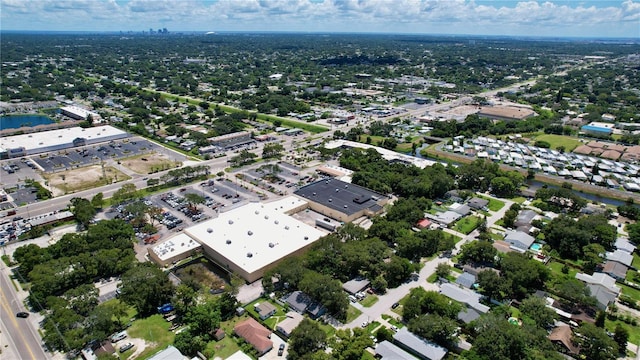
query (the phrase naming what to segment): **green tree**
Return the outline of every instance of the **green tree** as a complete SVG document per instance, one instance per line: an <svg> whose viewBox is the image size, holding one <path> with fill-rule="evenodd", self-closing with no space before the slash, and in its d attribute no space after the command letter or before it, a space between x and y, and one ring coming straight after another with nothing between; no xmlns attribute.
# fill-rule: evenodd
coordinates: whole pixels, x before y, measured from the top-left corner
<svg viewBox="0 0 640 360"><path fill-rule="evenodd" d="M629 332L626 328L619 324L617 324L615 328L614 333L613 339L616 343L618 345L619 353L623 354L626 351L627 345L629 338Z"/></svg>
<svg viewBox="0 0 640 360"><path fill-rule="evenodd" d="M353 328L355 329L337 330L335 337L331 338L328 345L332 348L331 357L333 359L356 360L362 359L363 355L367 348L373 346L373 341L369 338L369 334L364 329L358 328Z"/></svg>
<svg viewBox="0 0 640 360"><path fill-rule="evenodd" d="M437 265L435 273L439 278L443 278L446 279L449 275L451 271L451 266L445 263L441 263Z"/></svg>
<svg viewBox="0 0 640 360"><path fill-rule="evenodd" d="M214 300L208 300L203 303L190 307L184 317L185 323L189 324L189 329L195 334L201 335L204 341L210 341L212 332L218 328L220 323L220 311L218 302Z"/></svg>
<svg viewBox="0 0 640 360"><path fill-rule="evenodd" d="M181 332L175 336L174 342L174 346L184 354L191 356L196 356L198 352L204 351L207 343L202 336L196 333L191 331L191 329L188 329Z"/></svg>
<svg viewBox="0 0 640 360"><path fill-rule="evenodd" d="M457 321L450 318L444 317L437 314L426 314L413 319L408 323L408 329L415 334L432 341L442 346L449 347L453 346L457 337L456 334L458 327Z"/></svg>
<svg viewBox="0 0 640 360"><path fill-rule="evenodd" d="M556 317L556 313L551 309L547 307L545 299L534 296L530 296L523 300L519 308L522 314L534 321L536 325L547 330L553 326Z"/></svg>
<svg viewBox="0 0 640 360"><path fill-rule="evenodd" d="M305 317L303 320L292 332L289 340L290 344L288 359L309 359L313 353L323 349L326 345L327 341L327 335L316 322Z"/></svg>
<svg viewBox="0 0 640 360"><path fill-rule="evenodd" d="M186 193L185 195L184 193L184 198L187 203L189 207L193 212L197 212L197 205L205 203L205 198L202 196L198 194L194 193Z"/></svg>
<svg viewBox="0 0 640 360"><path fill-rule="evenodd" d="M475 263L482 264L490 264L494 262L497 254L497 251L490 242L484 241L475 241L468 244L462 246L462 251L460 257L460 262L463 264Z"/></svg>
<svg viewBox="0 0 640 360"><path fill-rule="evenodd" d="M99 192L93 196L91 200L91 204L94 208L101 209L103 208L104 204L104 194L101 192Z"/></svg>
<svg viewBox="0 0 640 360"><path fill-rule="evenodd" d="M263 149L262 158L265 159L276 158L280 158L282 155L283 150L284 152L284 148L281 144L277 143L269 143L264 145Z"/></svg>
<svg viewBox="0 0 640 360"><path fill-rule="evenodd" d="M94 218L96 213L94 206L90 202L90 201L83 198L76 198L71 199L71 211L79 225L83 227L83 228L87 228Z"/></svg>
<svg viewBox="0 0 640 360"><path fill-rule="evenodd" d="M613 360L617 358L618 352L618 344L611 338L607 335L603 329L599 328L592 324L585 322L576 330L576 334L580 334L582 336L574 336L573 341L580 346L580 354L591 360Z"/></svg>
<svg viewBox="0 0 640 360"><path fill-rule="evenodd" d="M122 275L122 281L120 299L125 302L135 307L141 316L151 315L157 311L157 307L169 301L173 293L173 286L166 273L159 269L154 264L148 263L139 263L128 271Z"/></svg>

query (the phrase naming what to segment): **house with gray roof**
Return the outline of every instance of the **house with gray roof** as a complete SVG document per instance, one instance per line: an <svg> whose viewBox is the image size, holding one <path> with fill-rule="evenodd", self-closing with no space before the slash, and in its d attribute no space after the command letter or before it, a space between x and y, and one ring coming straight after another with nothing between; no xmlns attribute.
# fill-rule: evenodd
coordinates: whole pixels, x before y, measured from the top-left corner
<svg viewBox="0 0 640 360"><path fill-rule="evenodd" d="M484 209L488 206L489 202L488 200L482 198L476 197L473 198L467 202L467 204L471 209L476 210L480 210Z"/></svg>
<svg viewBox="0 0 640 360"><path fill-rule="evenodd" d="M291 311L286 314L286 319L277 324L276 330L281 333L286 337L290 337L292 331L301 323L304 318L302 314L292 311Z"/></svg>
<svg viewBox="0 0 640 360"><path fill-rule="evenodd" d="M463 272L462 274L457 277L455 283L469 289L470 288L476 283L476 276L472 274L467 272Z"/></svg>
<svg viewBox="0 0 640 360"><path fill-rule="evenodd" d="M283 299L288 305L291 309L299 313L304 313L311 303L311 299L308 295L301 291L294 291L285 298Z"/></svg>
<svg viewBox="0 0 640 360"><path fill-rule="evenodd" d="M515 221L514 222L514 226L517 227L525 226L530 225L534 218L538 215L535 211L527 209L520 211Z"/></svg>
<svg viewBox="0 0 640 360"><path fill-rule="evenodd" d="M376 346L375 351L376 356L383 360L395 360L399 359L408 360L417 360L417 358L390 342L386 340L381 342Z"/></svg>
<svg viewBox="0 0 640 360"><path fill-rule="evenodd" d="M594 273L590 275L582 273L577 273L575 277L585 283L589 289L592 296L596 298L598 308L604 310L612 303L615 301L621 290L616 284L615 278L603 273Z"/></svg>
<svg viewBox="0 0 640 360"><path fill-rule="evenodd" d="M489 307L479 302L483 296L471 290L462 288L456 285L449 283L443 283L440 288L440 293L448 297L453 300L457 301L464 304L469 307L472 308L481 313L487 313L490 309Z"/></svg>
<svg viewBox="0 0 640 360"><path fill-rule="evenodd" d="M633 260L633 256L629 253L625 251L621 250L614 250L616 251L606 253L606 259L610 261L615 261L625 265L628 267L632 264Z"/></svg>
<svg viewBox="0 0 640 360"><path fill-rule="evenodd" d="M370 281L365 278L356 278L358 279L353 279L346 282L342 285L342 288L348 293L352 295L354 295L359 292L363 291L365 289L370 286Z"/></svg>
<svg viewBox="0 0 640 360"><path fill-rule="evenodd" d="M612 277L617 280L621 280L625 279L628 268L627 266L618 262L612 261L606 261L602 269L602 272Z"/></svg>
<svg viewBox="0 0 640 360"><path fill-rule="evenodd" d="M521 231L508 231L504 241L510 244L510 248L514 250L518 251L522 253L526 252L529 248L534 242L535 238Z"/></svg>
<svg viewBox="0 0 640 360"><path fill-rule="evenodd" d="M265 302L259 303L254 305L254 309L258 314L261 320L264 320L272 316L277 311L276 307L272 304L266 301Z"/></svg>
<svg viewBox="0 0 640 360"><path fill-rule="evenodd" d="M457 319L462 322L466 324L468 324L477 319L482 315L477 311L472 308L463 308L457 315Z"/></svg>
<svg viewBox="0 0 640 360"><path fill-rule="evenodd" d="M617 250L621 250L627 252L631 254L635 251L636 247L636 246L631 243L627 238L622 237L618 237L615 242L614 246Z"/></svg>
<svg viewBox="0 0 640 360"><path fill-rule="evenodd" d="M393 338L396 345L417 357L424 360L441 360L447 355L448 350L427 340L421 338L407 330L405 326L395 333Z"/></svg>

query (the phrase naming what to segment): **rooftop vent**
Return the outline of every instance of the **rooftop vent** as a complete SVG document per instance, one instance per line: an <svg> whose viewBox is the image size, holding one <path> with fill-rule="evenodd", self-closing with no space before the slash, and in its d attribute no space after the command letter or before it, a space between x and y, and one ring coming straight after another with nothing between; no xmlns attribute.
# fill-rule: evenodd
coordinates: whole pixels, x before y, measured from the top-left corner
<svg viewBox="0 0 640 360"><path fill-rule="evenodd" d="M257 209L255 212L256 215L260 213L259 212Z"/></svg>
<svg viewBox="0 0 640 360"><path fill-rule="evenodd" d="M273 243L269 243L269 247L272 248L276 245Z"/></svg>
<svg viewBox="0 0 640 360"><path fill-rule="evenodd" d="M308 236L304 236L304 240L308 240L310 238Z"/></svg>
<svg viewBox="0 0 640 360"><path fill-rule="evenodd" d="M332 202L332 199L330 198L327 200L330 202Z"/></svg>
<svg viewBox="0 0 640 360"><path fill-rule="evenodd" d="M228 220L228 224L231 224L229 225L233 224L233 220Z"/></svg>
<svg viewBox="0 0 640 360"><path fill-rule="evenodd" d="M214 232L213 231L213 229L211 228L207 228L207 232L210 233Z"/></svg>
<svg viewBox="0 0 640 360"><path fill-rule="evenodd" d="M278 225L276 224L279 224L279 222L280 221L276 220L275 219L274 224Z"/></svg>
<svg viewBox="0 0 640 360"><path fill-rule="evenodd" d="M249 252L248 254L247 252L247 257L250 258L252 258L253 254Z"/></svg>
<svg viewBox="0 0 640 360"><path fill-rule="evenodd" d="M289 226L287 226L289 225L285 226L285 230L289 230Z"/></svg>
<svg viewBox="0 0 640 360"><path fill-rule="evenodd" d="M233 242L229 239L227 239L226 242L226 244L230 244Z"/></svg>
<svg viewBox="0 0 640 360"><path fill-rule="evenodd" d="M345 204L344 207L345 208L349 207Z"/></svg>
<svg viewBox="0 0 640 360"><path fill-rule="evenodd" d="M247 233L249 236L253 235L253 232L249 230Z"/></svg>
<svg viewBox="0 0 640 360"><path fill-rule="evenodd" d="M339 192L339 189L337 188L336 187L335 192Z"/></svg>
<svg viewBox="0 0 640 360"><path fill-rule="evenodd" d="M267 215L264 216L265 219L269 219L269 216Z"/></svg>
<svg viewBox="0 0 640 360"><path fill-rule="evenodd" d="M346 185L343 187L348 188L348 184L344 184Z"/></svg>
<svg viewBox="0 0 640 360"><path fill-rule="evenodd" d="M316 192L312 192L314 193L311 195L316 196Z"/></svg>

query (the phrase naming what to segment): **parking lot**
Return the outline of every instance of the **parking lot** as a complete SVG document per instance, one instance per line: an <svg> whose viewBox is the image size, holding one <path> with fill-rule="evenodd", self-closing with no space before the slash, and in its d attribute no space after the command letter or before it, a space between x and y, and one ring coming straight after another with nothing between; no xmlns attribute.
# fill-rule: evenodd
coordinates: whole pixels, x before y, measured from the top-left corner
<svg viewBox="0 0 640 360"><path fill-rule="evenodd" d="M315 180L315 173L303 173L303 169L286 162L281 161L276 163L267 164L247 169L243 174L244 180L273 193L280 195L291 193L299 187Z"/></svg>
<svg viewBox="0 0 640 360"><path fill-rule="evenodd" d="M128 139L93 145L63 150L46 154L37 155L32 157L35 162L46 172L53 172L77 168L100 163L111 159L115 160L151 152L160 149L157 145L153 144L149 141L135 138L137 139Z"/></svg>

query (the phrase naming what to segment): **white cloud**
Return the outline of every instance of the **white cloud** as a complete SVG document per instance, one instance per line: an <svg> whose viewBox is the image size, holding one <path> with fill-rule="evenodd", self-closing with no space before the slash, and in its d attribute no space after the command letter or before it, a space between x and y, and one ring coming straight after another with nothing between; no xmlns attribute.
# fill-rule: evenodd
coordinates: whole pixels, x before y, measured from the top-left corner
<svg viewBox="0 0 640 360"><path fill-rule="evenodd" d="M598 2L599 6L589 1L563 2L526 0L520 1L505 0L479 4L472 0L222 0L215 1L191 0L131 0L120 5L114 0L0 0L1 29L50 30L140 30L161 25L172 30L212 30L331 31L345 32L354 31L382 32L481 33L512 35L545 35L548 28L553 30L552 35L615 36L639 37L640 5L639 0L622 0L618 2ZM94 19L92 21L74 21L74 17Z"/></svg>

